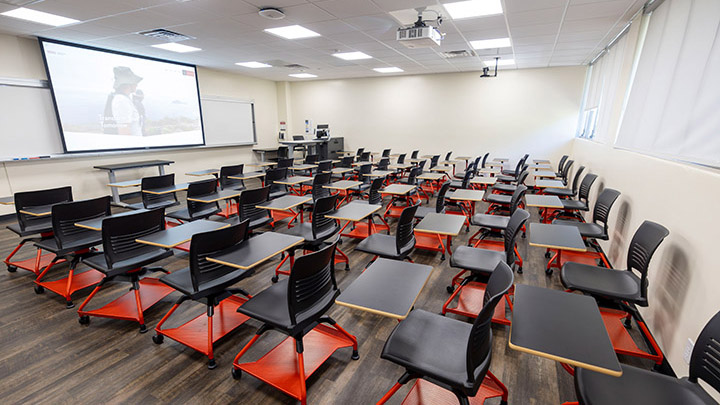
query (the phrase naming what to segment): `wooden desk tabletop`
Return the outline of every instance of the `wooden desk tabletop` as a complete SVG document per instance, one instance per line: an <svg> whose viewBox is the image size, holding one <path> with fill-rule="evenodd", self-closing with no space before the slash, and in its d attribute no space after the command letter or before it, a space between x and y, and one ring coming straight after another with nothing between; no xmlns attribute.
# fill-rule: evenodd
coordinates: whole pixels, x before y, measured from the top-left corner
<svg viewBox="0 0 720 405"><path fill-rule="evenodd" d="M255 207L259 208L271 210L287 211L299 205L303 204L312 200L312 196L305 196L285 195L262 204Z"/></svg>
<svg viewBox="0 0 720 405"><path fill-rule="evenodd" d="M250 238L212 257L208 257L207 260L213 262L244 270L250 269L256 266L278 254L299 245L305 241L302 237L272 232L266 232Z"/></svg>
<svg viewBox="0 0 720 405"><path fill-rule="evenodd" d="M452 167L448 166L435 166L431 168L428 170L435 172L447 172L452 171Z"/></svg>
<svg viewBox="0 0 720 405"><path fill-rule="evenodd" d="M339 167L337 168L333 168L330 172L333 174L342 174L350 172L354 171L353 170L352 168L347 168Z"/></svg>
<svg viewBox="0 0 720 405"><path fill-rule="evenodd" d="M137 187L141 186L141 179L137 179L135 180L131 180L119 182L111 183L108 184L109 187L124 188L133 187Z"/></svg>
<svg viewBox="0 0 720 405"><path fill-rule="evenodd" d="M467 161L474 159L473 157L469 156L460 156L455 158L456 160Z"/></svg>
<svg viewBox="0 0 720 405"><path fill-rule="evenodd" d="M372 178L379 177L383 177L393 173L393 171L383 170L373 170L372 172L366 175L367 176Z"/></svg>
<svg viewBox="0 0 720 405"><path fill-rule="evenodd" d="M266 173L257 171L253 172L251 172L239 174L234 176L228 176L228 178L233 179L246 180L256 178L264 177Z"/></svg>
<svg viewBox="0 0 720 405"><path fill-rule="evenodd" d="M442 235L457 236L461 231L466 219L466 217L462 215L457 215L437 213L428 213L414 228L415 231Z"/></svg>
<svg viewBox="0 0 720 405"><path fill-rule="evenodd" d="M551 195L547 195L525 194L526 205L529 207L550 208L558 208L562 210L563 206L562 202L558 196Z"/></svg>
<svg viewBox="0 0 720 405"><path fill-rule="evenodd" d="M426 155L428 154L420 156L423 158L430 159L436 155Z"/></svg>
<svg viewBox="0 0 720 405"><path fill-rule="evenodd" d="M344 220L357 222L362 220L381 209L382 205L371 204L355 202L351 202L341 207L334 213L326 216L326 217L340 220Z"/></svg>
<svg viewBox="0 0 720 405"><path fill-rule="evenodd" d="M412 163L418 163L427 160L426 158L411 158L408 160Z"/></svg>
<svg viewBox="0 0 720 405"><path fill-rule="evenodd" d="M388 166L388 168L393 169L408 169L414 166L410 163L405 163L403 164L392 164Z"/></svg>
<svg viewBox="0 0 720 405"><path fill-rule="evenodd" d="M236 198L240 196L242 192L241 190L223 189L225 190L218 190L217 192L201 196L190 198L189 196L187 199L188 201L192 201L204 203L208 203L220 201L228 199Z"/></svg>
<svg viewBox="0 0 720 405"><path fill-rule="evenodd" d="M399 184L392 184L379 191L383 194L405 195L415 190L416 186L411 185Z"/></svg>
<svg viewBox="0 0 720 405"><path fill-rule="evenodd" d="M417 176L418 179L429 180L433 181L441 179L445 177L445 175L441 173L422 173L421 175Z"/></svg>
<svg viewBox="0 0 720 405"><path fill-rule="evenodd" d="M534 177L543 178L554 178L556 177L556 173L551 171L543 170L538 170L540 171L535 171L533 174Z"/></svg>
<svg viewBox="0 0 720 405"><path fill-rule="evenodd" d="M346 190L350 188L355 187L363 183L361 181L341 180L322 186L325 188L337 190Z"/></svg>
<svg viewBox="0 0 720 405"><path fill-rule="evenodd" d="M14 197L12 196L8 197L0 197L0 205L13 205L14 203Z"/></svg>
<svg viewBox="0 0 720 405"><path fill-rule="evenodd" d="M194 234L211 231L224 228L231 225L227 223L217 222L206 220L196 220L196 221L185 223L181 225L166 229L162 231L145 236L136 240L136 242L166 248L172 248L191 240Z"/></svg>
<svg viewBox="0 0 720 405"><path fill-rule="evenodd" d="M471 184L494 185L497 181L497 177L490 177L478 176L480 177L475 177L471 179L470 180L470 184Z"/></svg>
<svg viewBox="0 0 720 405"><path fill-rule="evenodd" d="M220 170L218 169L203 169L205 170L200 170L186 173L186 175L193 176L198 176L215 175L219 174Z"/></svg>
<svg viewBox="0 0 720 405"><path fill-rule="evenodd" d="M493 158L492 160L495 162L507 162L510 160L507 158Z"/></svg>
<svg viewBox="0 0 720 405"><path fill-rule="evenodd" d="M532 246L547 248L582 252L586 251L586 247L577 227L573 226L569 226L552 224L529 223L528 236L529 245Z"/></svg>
<svg viewBox="0 0 720 405"><path fill-rule="evenodd" d="M618 377L622 375L622 371L596 302L592 297L539 287L519 284L516 287L510 338L508 344L510 348L604 374Z"/></svg>
<svg viewBox="0 0 720 405"><path fill-rule="evenodd" d="M142 190L146 193L159 195L171 193L181 191L186 191L189 186L188 182L183 184L178 184L171 186L154 189Z"/></svg>
<svg viewBox="0 0 720 405"><path fill-rule="evenodd" d="M359 162L355 162L351 164L353 165L351 166L356 167L368 164L372 164L372 162L368 161L363 161Z"/></svg>
<svg viewBox="0 0 720 405"><path fill-rule="evenodd" d="M552 168L550 164L538 163L534 163L527 166L531 169L542 170L551 170Z"/></svg>
<svg viewBox="0 0 720 405"><path fill-rule="evenodd" d="M459 189L446 194L447 198L454 200L469 201L482 201L484 196L485 192L477 190Z"/></svg>
<svg viewBox="0 0 720 405"><path fill-rule="evenodd" d="M304 176L291 176L281 180L277 180L274 182L278 184L289 185L295 185L303 183L312 181L313 179L312 177Z"/></svg>
<svg viewBox="0 0 720 405"><path fill-rule="evenodd" d="M102 231L102 223L104 219L111 218L120 217L134 214L149 211L143 208L136 210L123 212L100 218L93 219L79 222L73 224L78 227L96 231Z"/></svg>
<svg viewBox="0 0 720 405"><path fill-rule="evenodd" d="M535 182L535 186L541 188L565 188L566 186L559 180L536 180Z"/></svg>
<svg viewBox="0 0 720 405"><path fill-rule="evenodd" d="M444 161L439 161L438 164L445 165L454 165L458 163L458 161L454 160L442 160Z"/></svg>
<svg viewBox="0 0 720 405"><path fill-rule="evenodd" d="M420 293L426 284L432 272L433 268L429 266L379 258L353 281L341 294L336 300L337 305L344 306L396 319L405 319L414 305Z"/></svg>
<svg viewBox="0 0 720 405"><path fill-rule="evenodd" d="M22 209L18 212L28 215L39 217L51 215L52 211L53 203L48 205L28 207Z"/></svg>
<svg viewBox="0 0 720 405"><path fill-rule="evenodd" d="M503 167L503 163L501 162L497 162L489 161L491 162L486 162L485 165L487 167L492 167L501 168Z"/></svg>
<svg viewBox="0 0 720 405"><path fill-rule="evenodd" d="M477 171L480 173L484 173L493 174L498 173L501 171L500 167L485 167L487 168L482 168Z"/></svg>
<svg viewBox="0 0 720 405"><path fill-rule="evenodd" d="M313 169L318 167L318 165L314 164L303 164L305 163L301 164L294 165L289 169L293 170L306 170Z"/></svg>
<svg viewBox="0 0 720 405"><path fill-rule="evenodd" d="M263 167L268 167L277 165L277 162L254 162L256 163L251 163L247 164L248 166Z"/></svg>

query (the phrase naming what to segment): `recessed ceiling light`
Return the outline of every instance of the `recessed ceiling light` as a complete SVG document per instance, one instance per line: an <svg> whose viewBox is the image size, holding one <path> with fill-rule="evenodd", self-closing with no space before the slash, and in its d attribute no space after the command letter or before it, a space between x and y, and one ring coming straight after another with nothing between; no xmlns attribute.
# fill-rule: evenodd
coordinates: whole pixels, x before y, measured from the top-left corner
<svg viewBox="0 0 720 405"><path fill-rule="evenodd" d="M249 68L267 68L272 67L272 65L259 62L255 61L250 61L252 62L240 62L235 64L237 65Z"/></svg>
<svg viewBox="0 0 720 405"><path fill-rule="evenodd" d="M404 70L400 68L396 67L382 67L380 68L374 68L373 70L380 73L393 73L404 72Z"/></svg>
<svg viewBox="0 0 720 405"><path fill-rule="evenodd" d="M470 0L468 1L464 1L442 4L452 19L460 19L499 14L503 13L501 1L499 0Z"/></svg>
<svg viewBox="0 0 720 405"><path fill-rule="evenodd" d="M299 78L314 78L318 76L313 74L307 73L297 73L295 74L289 74L290 77Z"/></svg>
<svg viewBox="0 0 720 405"><path fill-rule="evenodd" d="M62 26L81 22L77 20L48 13L25 8L16 8L16 9L4 12L0 14L9 17L25 20L47 25L56 26Z"/></svg>
<svg viewBox="0 0 720 405"><path fill-rule="evenodd" d="M499 59L498 62L498 66L505 66L514 65L515 63L514 59ZM485 59L484 64L489 67L494 67L495 65L495 59L492 60L486 60Z"/></svg>
<svg viewBox="0 0 720 405"><path fill-rule="evenodd" d="M508 38L495 38L497 39L478 40L474 41L470 41L471 46L475 49L489 49L509 47L511 46L510 39Z"/></svg>
<svg viewBox="0 0 720 405"><path fill-rule="evenodd" d="M333 56L344 60L352 60L371 59L372 57L362 52L346 52L342 53L334 53Z"/></svg>
<svg viewBox="0 0 720 405"><path fill-rule="evenodd" d="M288 39L296 39L314 37L320 36L320 34L303 27L299 25L288 26L275 28L265 29L264 31L268 32L268 33Z"/></svg>
<svg viewBox="0 0 720 405"><path fill-rule="evenodd" d="M199 51L202 49L190 46L177 43L170 43L156 44L151 46L158 48L174 52L183 53L194 52Z"/></svg>

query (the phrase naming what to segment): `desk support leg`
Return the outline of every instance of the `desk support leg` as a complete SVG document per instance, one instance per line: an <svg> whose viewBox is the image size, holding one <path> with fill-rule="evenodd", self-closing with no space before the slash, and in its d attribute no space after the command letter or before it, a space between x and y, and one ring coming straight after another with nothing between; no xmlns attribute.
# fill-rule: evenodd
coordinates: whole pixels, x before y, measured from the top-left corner
<svg viewBox="0 0 720 405"><path fill-rule="evenodd" d="M111 189L112 197L113 201L116 205L120 205L121 201L119 196L119 192L117 187L110 187ZM116 178L115 174L113 170L108 170L109 183L112 184L116 182Z"/></svg>
<svg viewBox="0 0 720 405"><path fill-rule="evenodd" d="M165 175L164 166L165 165L158 165L158 171L160 176Z"/></svg>

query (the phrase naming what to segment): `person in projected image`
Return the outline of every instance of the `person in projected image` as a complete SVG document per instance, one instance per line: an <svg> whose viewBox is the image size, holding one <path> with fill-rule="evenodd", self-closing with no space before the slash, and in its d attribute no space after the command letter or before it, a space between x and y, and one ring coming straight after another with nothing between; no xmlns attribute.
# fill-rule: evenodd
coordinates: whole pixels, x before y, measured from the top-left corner
<svg viewBox="0 0 720 405"><path fill-rule="evenodd" d="M117 66L113 68L114 78L114 91L108 95L104 112L103 127L103 132L107 134L113 134L139 136L143 136L143 126L145 115L145 111L142 101L144 97L142 90L138 90L137 87L142 78L134 73L129 67L123 66Z"/></svg>

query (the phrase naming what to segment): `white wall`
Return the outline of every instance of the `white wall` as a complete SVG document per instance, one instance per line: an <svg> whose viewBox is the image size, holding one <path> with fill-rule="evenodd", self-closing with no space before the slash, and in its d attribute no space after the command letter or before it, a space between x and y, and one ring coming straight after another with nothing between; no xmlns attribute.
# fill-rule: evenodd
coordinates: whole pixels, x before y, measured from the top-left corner
<svg viewBox="0 0 720 405"><path fill-rule="evenodd" d="M463 73L299 82L290 82L289 95L292 114L290 118L291 135L304 132L304 119L311 119L315 123L329 123L334 136L344 136L346 149L365 147L375 151L388 147L398 152L408 152L420 148L421 154L454 151L454 156L473 155L489 152L496 156L518 158L525 152L537 157L557 158L570 150L579 111L586 66L500 71L497 78L480 78L479 72Z"/></svg>

